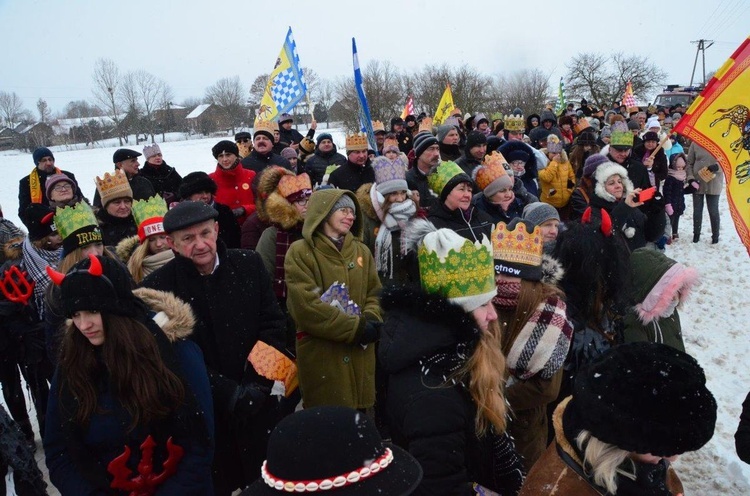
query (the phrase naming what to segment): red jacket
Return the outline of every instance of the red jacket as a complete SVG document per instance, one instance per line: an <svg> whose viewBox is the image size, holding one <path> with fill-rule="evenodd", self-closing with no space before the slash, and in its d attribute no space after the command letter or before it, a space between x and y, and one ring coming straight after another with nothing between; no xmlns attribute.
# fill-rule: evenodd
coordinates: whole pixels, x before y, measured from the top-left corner
<svg viewBox="0 0 750 496"><path fill-rule="evenodd" d="M256 175L254 171L246 169L238 164L235 168L228 170L223 169L217 164L216 170L208 175L214 180L217 185L217 191L215 197L215 201L228 206L232 209L240 207L244 207L245 211L243 215L235 218L240 226L244 223L245 219L255 212L256 209L254 195L251 188L252 182Z"/></svg>

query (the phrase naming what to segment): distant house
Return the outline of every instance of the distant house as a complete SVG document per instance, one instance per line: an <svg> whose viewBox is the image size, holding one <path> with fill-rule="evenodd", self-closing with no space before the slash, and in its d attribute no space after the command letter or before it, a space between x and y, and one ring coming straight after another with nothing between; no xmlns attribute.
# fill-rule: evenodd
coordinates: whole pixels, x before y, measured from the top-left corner
<svg viewBox="0 0 750 496"><path fill-rule="evenodd" d="M192 133L208 135L223 128L224 117L217 106L209 104L201 104L191 111L185 118L188 124L188 127Z"/></svg>
<svg viewBox="0 0 750 496"><path fill-rule="evenodd" d="M185 120L190 111L188 108L177 105L171 105L166 108L162 108L154 110L154 118L159 124L159 129L164 132L177 131L186 131Z"/></svg>
<svg viewBox="0 0 750 496"><path fill-rule="evenodd" d="M18 136L17 132L13 128L5 127L0 130L0 150L5 150L14 148L16 144Z"/></svg>
<svg viewBox="0 0 750 496"><path fill-rule="evenodd" d="M15 129L18 134L18 140L15 147L24 148L30 151L41 146L49 146L53 144L54 130L49 124L43 123L36 123L27 125Z"/></svg>

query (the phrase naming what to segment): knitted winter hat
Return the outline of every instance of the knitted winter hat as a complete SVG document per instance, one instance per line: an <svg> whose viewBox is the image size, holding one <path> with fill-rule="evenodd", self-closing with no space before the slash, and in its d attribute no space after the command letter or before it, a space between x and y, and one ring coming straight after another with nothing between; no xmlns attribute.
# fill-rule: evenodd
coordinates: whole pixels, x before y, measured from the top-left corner
<svg viewBox="0 0 750 496"><path fill-rule="evenodd" d="M654 115L647 120L645 127L647 129L656 128L661 129L661 124L659 121L658 116Z"/></svg>
<svg viewBox="0 0 750 496"><path fill-rule="evenodd" d="M440 162L437 168L430 173L427 178L429 188L444 202L450 192L459 184L465 182L473 185L473 180L454 162L450 161Z"/></svg>
<svg viewBox="0 0 750 496"><path fill-rule="evenodd" d="M414 147L415 157L419 158L424 151L431 146L439 143L437 138L427 131L422 131L417 134L414 139Z"/></svg>
<svg viewBox="0 0 750 496"><path fill-rule="evenodd" d="M169 234L218 217L218 212L211 206L206 204L201 201L182 201L171 209L164 215L163 222L163 226L166 233Z"/></svg>
<svg viewBox="0 0 750 496"><path fill-rule="evenodd" d="M113 174L106 172L102 178L97 176L95 180L97 189L100 195L102 205L106 208L107 204L116 199L123 198L133 198L133 192L126 174L120 169L116 169Z"/></svg>
<svg viewBox="0 0 750 496"><path fill-rule="evenodd" d="M156 155L162 153L158 144L154 143L149 145L144 146L143 151L143 155L145 158L147 160Z"/></svg>
<svg viewBox="0 0 750 496"><path fill-rule="evenodd" d="M280 155L284 158L288 160L294 158L298 158L298 156L297 151L290 147L286 147L281 151Z"/></svg>
<svg viewBox="0 0 750 496"><path fill-rule="evenodd" d="M596 184L595 185L594 192L598 197L610 202L613 202L617 200L612 194L606 191L605 186L607 179L613 175L619 175L622 179L624 189L623 198L634 189L633 184L628 177L627 170L622 166L616 163L609 161L598 166L593 176Z"/></svg>
<svg viewBox="0 0 750 496"><path fill-rule="evenodd" d="M38 147L33 151L32 156L35 165L38 165L42 158L51 157L54 161L54 156L52 152L48 148L44 147Z"/></svg>
<svg viewBox="0 0 750 496"><path fill-rule="evenodd" d="M559 212L552 206L543 202L534 202L529 204L523 209L522 218L528 221L534 226L538 226L547 221L553 219L560 221Z"/></svg>
<svg viewBox="0 0 750 496"><path fill-rule="evenodd" d="M133 202L132 209L132 214L138 229L138 236L142 244L149 236L161 234L165 234L163 223L163 218L168 209L165 201L160 195L156 195L146 200L138 200Z"/></svg>
<svg viewBox="0 0 750 496"><path fill-rule="evenodd" d="M654 141L658 142L659 141L659 137L657 133L652 131L647 131L649 132L644 133L643 138L642 138L644 142L647 141Z"/></svg>
<svg viewBox="0 0 750 496"><path fill-rule="evenodd" d="M630 452L667 457L699 449L713 437L717 413L716 401L705 385L705 375L696 360L687 354L666 345L647 342L637 342L617 346L605 353L576 376L572 399L565 410L562 424L576 433L585 428L599 440Z"/></svg>
<svg viewBox="0 0 750 496"><path fill-rule="evenodd" d="M487 139L486 135L480 132L476 131L472 131L467 136L465 149L469 150L474 147L488 144L487 143Z"/></svg>
<svg viewBox="0 0 750 496"><path fill-rule="evenodd" d="M76 186L73 180L63 173L58 174L53 174L47 177L45 184L45 192L47 197L49 198L52 191L57 184L61 182L68 182L72 189L75 195Z"/></svg>
<svg viewBox="0 0 750 496"><path fill-rule="evenodd" d="M585 161L583 171L583 176L589 177L595 172L599 165L609 161L605 155L599 154L591 154Z"/></svg>
<svg viewBox="0 0 750 496"><path fill-rule="evenodd" d="M179 197L184 200L197 193L208 192L212 194L215 194L217 190L217 186L213 179L206 173L201 171L195 171L184 176L178 190Z"/></svg>
<svg viewBox="0 0 750 496"><path fill-rule="evenodd" d="M24 232L16 226L8 219L0 218L0 253L5 244L14 239L17 239L25 237Z"/></svg>
<svg viewBox="0 0 750 496"><path fill-rule="evenodd" d="M409 453L397 446L386 444L381 440L374 423L368 416L348 407L334 406L322 406L303 410L288 416L279 422L271 434L268 443L267 457L261 468L261 477L241 494L248 496L277 496L295 488L300 492L331 494L338 496L369 496L380 495L403 496L412 494L422 478L422 467Z"/></svg>
<svg viewBox="0 0 750 496"><path fill-rule="evenodd" d="M23 214L22 219L29 233L29 239L32 241L37 241L57 231L54 221L54 213L53 209L46 205L39 203L31 203L25 210Z"/></svg>
<svg viewBox="0 0 750 496"><path fill-rule="evenodd" d="M323 133L319 135L316 140L316 144L318 145L322 142L320 141L327 139L333 142L333 139L331 134L329 133Z"/></svg>
<svg viewBox="0 0 750 496"><path fill-rule="evenodd" d="M610 137L612 136L612 132L611 127L608 126L601 130L600 137L603 138Z"/></svg>
<svg viewBox="0 0 750 496"><path fill-rule="evenodd" d="M456 129L454 125L446 124L444 124L437 127L437 138L438 142L442 143L445 138L450 131Z"/></svg>
<svg viewBox="0 0 750 496"><path fill-rule="evenodd" d="M400 156L392 161L382 155L374 159L372 163L375 176L376 190L385 196L390 193L409 190L405 177L407 165L406 161Z"/></svg>
<svg viewBox="0 0 750 496"><path fill-rule="evenodd" d="M329 211L326 217L326 220L336 211L343 208L351 208L354 212L356 216L356 206L352 198L349 195L343 194L337 201Z"/></svg>
<svg viewBox="0 0 750 496"><path fill-rule="evenodd" d="M68 273L64 275L53 270L49 266L47 271L54 283L60 286L61 301L64 314L69 317L78 311L96 311L110 313L139 319L143 319L147 313L147 309L144 303L132 293L132 289L135 285L130 274L124 264L109 257L91 255L73 266Z"/></svg>
<svg viewBox="0 0 750 496"><path fill-rule="evenodd" d="M630 129L629 124L625 124L624 122L619 121L612 124L611 129L611 139L610 146L616 149L625 150L632 148L634 139L633 133ZM635 123L637 129L639 128L637 122L631 121Z"/></svg>
<svg viewBox="0 0 750 496"><path fill-rule="evenodd" d="M441 294L452 302L461 306L466 312L470 312L491 300L496 294L490 241L483 237L482 242L468 240L449 229L439 229L425 235L418 249L418 256L421 285L426 292Z"/></svg>
<svg viewBox="0 0 750 496"><path fill-rule="evenodd" d="M236 143L232 141L228 140L222 140L212 147L212 153L215 159L218 159L218 156L223 153L229 153L234 155L239 156L239 149Z"/></svg>
<svg viewBox="0 0 750 496"><path fill-rule="evenodd" d="M640 125L634 118L627 123L627 128L632 131L635 130L640 130Z"/></svg>
<svg viewBox="0 0 750 496"><path fill-rule="evenodd" d="M293 117L291 114L287 113L282 113L279 117L278 124L280 125L286 122L293 122Z"/></svg>
<svg viewBox="0 0 750 496"><path fill-rule="evenodd" d="M528 221L520 218L515 218L509 223L499 222L492 231L492 246L495 272L531 281L540 281L542 274L542 261L543 241L540 229Z"/></svg>
<svg viewBox="0 0 750 496"><path fill-rule="evenodd" d="M481 189L485 197L490 198L500 191L513 188L514 181L513 177L508 174L507 163L503 155L498 152L494 152L490 155L485 156L484 162L482 166L478 167L472 172L473 178L478 188Z"/></svg>
<svg viewBox="0 0 750 496"><path fill-rule="evenodd" d="M83 248L92 244L98 243L102 243L102 235L95 214L89 205L85 202L80 202L71 207L57 208L54 217L54 221L60 235L63 239L63 257L72 252L78 248Z"/></svg>

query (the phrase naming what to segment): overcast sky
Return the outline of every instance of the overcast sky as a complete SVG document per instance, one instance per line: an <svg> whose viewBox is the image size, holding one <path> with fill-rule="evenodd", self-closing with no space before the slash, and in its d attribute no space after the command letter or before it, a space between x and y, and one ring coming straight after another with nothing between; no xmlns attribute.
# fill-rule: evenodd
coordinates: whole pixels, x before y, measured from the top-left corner
<svg viewBox="0 0 750 496"><path fill-rule="evenodd" d="M352 74L351 37L356 37L361 65L373 59L389 60L403 70L417 70L427 63L468 64L485 73L496 74L526 68L540 68L555 82L566 73L565 63L578 52L622 52L647 56L669 74L668 83L688 84L697 47L689 42L702 38L716 41L706 52L706 72L717 69L750 33L750 11L747 0L659 2L636 0L626 2L565 0L501 1L388 0L378 1L337 0L333 1L181 0L0 0L0 30L4 44L0 74L0 91L16 92L35 115L37 98L45 98L55 113L72 100L91 99L92 75L95 61L101 57L113 59L122 72L143 69L167 81L174 90L176 103L188 97L203 97L206 88L222 77L240 76L247 89L258 74L270 72L289 25L293 29L302 65L314 69L320 76L331 79ZM700 78L700 60L696 80Z"/></svg>

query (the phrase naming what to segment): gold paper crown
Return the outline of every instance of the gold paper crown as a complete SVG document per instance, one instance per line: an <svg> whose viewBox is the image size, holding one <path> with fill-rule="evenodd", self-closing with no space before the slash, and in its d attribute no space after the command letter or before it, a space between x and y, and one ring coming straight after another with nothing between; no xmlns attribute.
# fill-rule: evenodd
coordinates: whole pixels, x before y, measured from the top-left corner
<svg viewBox="0 0 750 496"><path fill-rule="evenodd" d="M376 120L377 121L372 121L373 132L375 133L380 132L385 132L385 127L382 121Z"/></svg>
<svg viewBox="0 0 750 496"><path fill-rule="evenodd" d="M102 205L105 206L114 199L126 197L133 198L132 190L126 175L121 169L116 169L114 175L106 172L103 178L97 176L95 180L96 186L101 198Z"/></svg>
<svg viewBox="0 0 750 496"><path fill-rule="evenodd" d="M505 115L504 119L505 129L509 131L518 132L525 132L525 120L523 115Z"/></svg>
<svg viewBox="0 0 750 496"><path fill-rule="evenodd" d="M398 140L395 138L386 138L384 141L383 150L384 150L389 147L394 147L398 148L399 146Z"/></svg>
<svg viewBox="0 0 750 496"><path fill-rule="evenodd" d="M421 283L426 292L441 294L447 298L468 298L492 293L496 291L490 243L484 236L482 242L466 240L453 232L443 234L444 228L426 236L418 251L418 261ZM440 238L444 238L452 235L457 239L450 240L454 246L439 248L435 246Z"/></svg>
<svg viewBox="0 0 750 496"><path fill-rule="evenodd" d="M536 267L541 266L543 249L543 241L540 228L535 226L533 231L529 233L525 221L520 221L514 224L512 231L505 222L499 222L493 230L492 237L492 244L493 258L514 264Z"/></svg>
<svg viewBox="0 0 750 496"><path fill-rule="evenodd" d="M424 117L420 122L419 128L418 129L418 133L421 132L426 131L430 133L432 133L433 123L433 119L430 117Z"/></svg>
<svg viewBox="0 0 750 496"><path fill-rule="evenodd" d="M273 135L275 131L278 131L278 125L275 121L260 120L256 120L254 124L253 131L253 136L260 131L265 131Z"/></svg>
<svg viewBox="0 0 750 496"><path fill-rule="evenodd" d="M280 195L286 198L294 194L304 190L312 190L311 180L307 173L304 173L299 175L287 174L282 176L279 181L277 188Z"/></svg>
<svg viewBox="0 0 750 496"><path fill-rule="evenodd" d="M166 202L160 195L156 195L146 200L137 200L133 202L132 209L132 214L135 220L136 225L140 227L143 222L149 219L154 218L163 217L166 213L168 209Z"/></svg>
<svg viewBox="0 0 750 496"><path fill-rule="evenodd" d="M58 232L64 240L72 233L84 227L91 226L97 226L98 222L92 209L87 203L82 201L71 207L57 208L54 218L54 222Z"/></svg>
<svg viewBox="0 0 750 496"><path fill-rule="evenodd" d="M346 137L346 148L347 152L353 151L364 150L368 150L369 146L368 140L366 134L355 133Z"/></svg>
<svg viewBox="0 0 750 496"><path fill-rule="evenodd" d="M578 119L578 121L574 127L574 133L579 134L585 130L591 127L590 122L586 117L583 117Z"/></svg>
<svg viewBox="0 0 750 496"><path fill-rule="evenodd" d="M480 190L484 190L488 186L494 181L500 177L508 175L507 168L509 166L502 154L494 150L491 155L486 155L483 164L485 166L477 168L475 181L477 186Z"/></svg>

